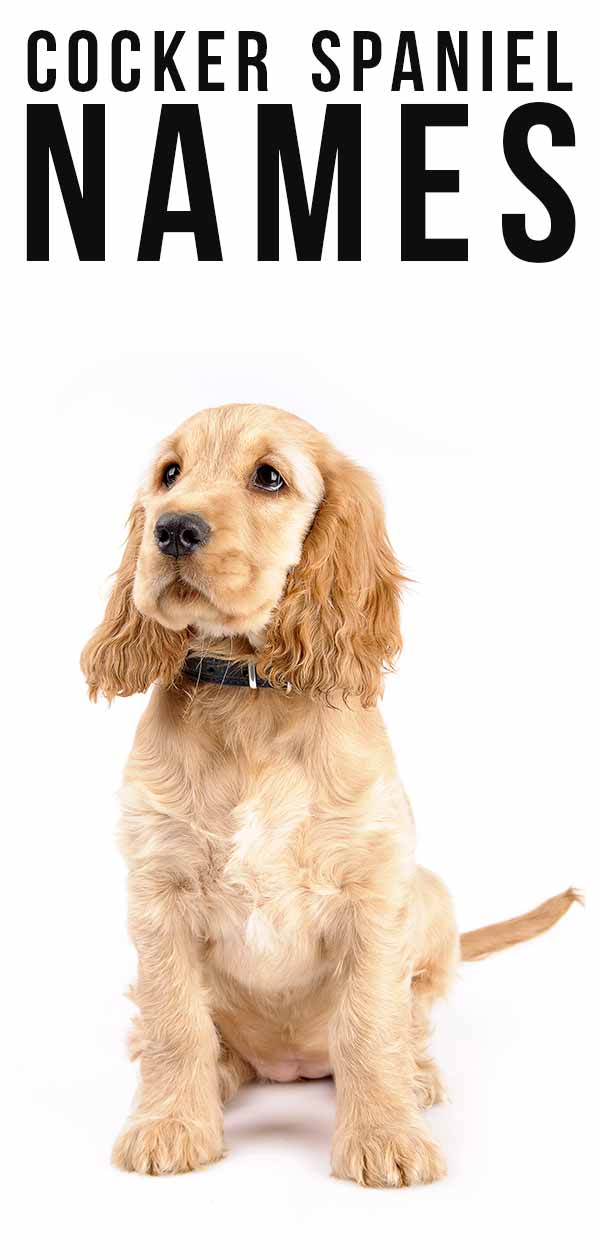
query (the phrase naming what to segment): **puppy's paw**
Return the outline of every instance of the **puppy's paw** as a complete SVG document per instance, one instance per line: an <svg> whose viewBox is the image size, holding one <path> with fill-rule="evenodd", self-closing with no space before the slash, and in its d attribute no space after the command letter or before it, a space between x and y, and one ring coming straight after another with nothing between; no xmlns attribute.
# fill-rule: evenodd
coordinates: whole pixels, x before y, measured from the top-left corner
<svg viewBox="0 0 600 1260"><path fill-rule="evenodd" d="M426 1128L417 1119L409 1125L404 1124L395 1131L377 1127L365 1127L360 1131L339 1132L334 1138L332 1157L332 1173L337 1178L353 1180L361 1185L373 1187L400 1187L433 1182L443 1177L446 1171L444 1158Z"/></svg>
<svg viewBox="0 0 600 1260"><path fill-rule="evenodd" d="M120 1134L113 1149L112 1162L121 1169L151 1175L162 1175L188 1172L202 1167L221 1158L223 1154L222 1138L198 1125L169 1117L149 1121L133 1117Z"/></svg>

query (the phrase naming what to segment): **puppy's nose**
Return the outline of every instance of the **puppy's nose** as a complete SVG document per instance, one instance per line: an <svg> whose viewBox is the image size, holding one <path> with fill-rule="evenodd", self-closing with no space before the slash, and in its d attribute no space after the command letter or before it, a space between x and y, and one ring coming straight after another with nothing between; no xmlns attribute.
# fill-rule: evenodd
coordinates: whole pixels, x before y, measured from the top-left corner
<svg viewBox="0 0 600 1260"><path fill-rule="evenodd" d="M202 517L195 514L165 513L159 517L156 523L154 532L157 545L162 554L176 557L188 555L207 542L211 531L210 527Z"/></svg>

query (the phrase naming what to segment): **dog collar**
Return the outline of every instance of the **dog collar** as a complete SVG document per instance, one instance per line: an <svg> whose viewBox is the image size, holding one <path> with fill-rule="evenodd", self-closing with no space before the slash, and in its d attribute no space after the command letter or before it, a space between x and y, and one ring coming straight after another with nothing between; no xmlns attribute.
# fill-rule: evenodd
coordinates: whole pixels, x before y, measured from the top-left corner
<svg viewBox="0 0 600 1260"><path fill-rule="evenodd" d="M199 657L192 654L188 655L183 666L183 673L198 683L205 683L218 685L246 687L253 689L270 688L270 682L257 675L255 663L219 659L205 656Z"/></svg>

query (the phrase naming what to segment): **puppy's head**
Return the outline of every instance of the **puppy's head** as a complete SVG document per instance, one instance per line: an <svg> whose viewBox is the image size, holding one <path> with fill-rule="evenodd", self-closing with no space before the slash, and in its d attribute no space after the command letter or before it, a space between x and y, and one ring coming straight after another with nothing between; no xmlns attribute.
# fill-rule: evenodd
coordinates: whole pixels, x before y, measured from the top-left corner
<svg viewBox="0 0 600 1260"><path fill-rule="evenodd" d="M323 436L298 418L269 407L235 406L201 412L187 421L162 445L131 512L128 541L103 621L82 654L82 665L93 699L101 690L108 698L143 691L155 680L169 686L180 671L191 639L209 641L237 635L247 639L261 672L276 686L291 687L311 696L357 696L364 705L374 703L380 690L382 669L391 664L401 645L397 610L402 575L387 540L380 501L370 477L333 449Z"/></svg>

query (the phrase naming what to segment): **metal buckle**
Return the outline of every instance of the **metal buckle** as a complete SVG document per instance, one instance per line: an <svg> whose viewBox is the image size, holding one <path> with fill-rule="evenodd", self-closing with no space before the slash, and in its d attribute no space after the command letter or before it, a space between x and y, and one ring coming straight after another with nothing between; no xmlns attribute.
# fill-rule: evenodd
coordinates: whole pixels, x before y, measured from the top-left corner
<svg viewBox="0 0 600 1260"><path fill-rule="evenodd" d="M256 667L254 663L248 661L248 675L249 687L252 689L257 689Z"/></svg>

